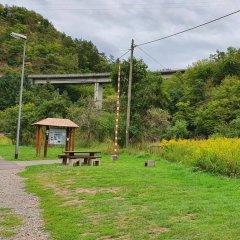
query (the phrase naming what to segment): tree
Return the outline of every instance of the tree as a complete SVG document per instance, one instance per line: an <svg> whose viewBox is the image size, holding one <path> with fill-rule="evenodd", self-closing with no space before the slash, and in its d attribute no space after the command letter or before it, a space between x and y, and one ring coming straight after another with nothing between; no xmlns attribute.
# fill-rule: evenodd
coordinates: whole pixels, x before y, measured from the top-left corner
<svg viewBox="0 0 240 240"><path fill-rule="evenodd" d="M208 135L214 134L215 130L218 129L217 132L219 132L219 126L228 124L239 116L240 116L240 112L239 108L240 104L240 79L236 77L226 77L222 82L220 86L213 88L211 94L211 100L199 108L196 113L196 119L195 121L197 134L201 134Z"/></svg>
<svg viewBox="0 0 240 240"><path fill-rule="evenodd" d="M29 104L24 104L22 108L21 128L20 135L20 140L21 144L26 144L33 143L35 136L35 127L31 125L38 120L37 115L37 109L35 105L31 103ZM16 137L17 126L18 112L18 106L15 106L8 108L3 111L0 111L0 131L3 132L14 141L15 141Z"/></svg>
<svg viewBox="0 0 240 240"><path fill-rule="evenodd" d="M152 108L147 111L147 114L144 119L145 125L144 136L145 134L145 139L152 141L157 141L163 138L163 136L165 132L170 125L170 116L168 112L159 108Z"/></svg>
<svg viewBox="0 0 240 240"><path fill-rule="evenodd" d="M179 73L175 73L170 79L166 79L163 83L162 86L163 90L162 91L164 92L166 100L166 107L171 115L178 111L177 107L177 103L182 101L184 96L184 87L183 74Z"/></svg>
<svg viewBox="0 0 240 240"><path fill-rule="evenodd" d="M144 116L146 116L148 109L156 107L156 108L160 108L164 106L166 101L161 89L162 83L162 76L158 73L147 72L147 65L141 60L133 59L133 77L132 88L131 111L131 122L129 131L130 133L130 137L132 141L137 141L141 140L144 136ZM128 85L129 61L124 60L121 66L121 115L125 116L126 112L127 101ZM115 88L116 90L117 82L117 65L113 70L112 77Z"/></svg>
<svg viewBox="0 0 240 240"><path fill-rule="evenodd" d="M95 45L90 41L82 40L78 40L76 39L75 41L78 59L78 68L83 72L106 72L110 70L108 62L106 57L103 53L99 53L99 52Z"/></svg>
<svg viewBox="0 0 240 240"><path fill-rule="evenodd" d="M20 81L20 75L15 73L11 71L9 71L1 77L0 78L0 87L1 91L0 98L0 110L3 110L9 107L15 106L18 102L19 101ZM24 86L25 90L30 89L30 85L28 81L25 78L24 81Z"/></svg>
<svg viewBox="0 0 240 240"><path fill-rule="evenodd" d="M101 116L102 112L96 108L93 99L89 98L90 99L85 99L84 101L80 101L73 105L68 108L68 117L78 124L80 128L80 133L82 137L84 143L88 144L89 146L90 142L94 140L98 126L97 122L99 117Z"/></svg>
<svg viewBox="0 0 240 240"><path fill-rule="evenodd" d="M181 121L176 121L175 124L167 129L166 137L168 138L175 139L180 139L178 138L182 139L190 137L189 136L189 132L187 128L187 122L183 120Z"/></svg>

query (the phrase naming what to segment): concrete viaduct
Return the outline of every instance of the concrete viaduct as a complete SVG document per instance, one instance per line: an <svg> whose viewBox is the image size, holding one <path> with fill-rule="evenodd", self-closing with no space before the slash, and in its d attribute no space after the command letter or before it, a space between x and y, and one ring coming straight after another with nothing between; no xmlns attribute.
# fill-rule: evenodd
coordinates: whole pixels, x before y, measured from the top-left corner
<svg viewBox="0 0 240 240"><path fill-rule="evenodd" d="M163 78L167 79L171 77L173 75L178 72L183 73L181 74L185 73L186 69L164 69L160 71L161 74Z"/></svg>
<svg viewBox="0 0 240 240"><path fill-rule="evenodd" d="M33 84L45 84L48 82L54 85L58 85L60 84L64 85L71 84L95 84L94 98L97 108L102 108L103 90L103 84L111 83L112 81L110 77L111 73L90 73L86 74L65 74L37 75L29 75L28 78L31 79ZM161 70L160 72L163 78L169 78L174 74L177 72L185 73L186 69L178 69L174 70L170 69L164 69L166 70ZM1 78L3 76L1 75L0 75Z"/></svg>
<svg viewBox="0 0 240 240"><path fill-rule="evenodd" d="M48 82L54 85L58 85L77 84L93 84L95 85L94 96L94 100L97 108L101 109L102 107L103 91L103 84L111 83L112 81L110 77L110 73L89 73L87 74L66 74L42 75L29 75L28 78L33 81L31 82L34 84L45 84Z"/></svg>

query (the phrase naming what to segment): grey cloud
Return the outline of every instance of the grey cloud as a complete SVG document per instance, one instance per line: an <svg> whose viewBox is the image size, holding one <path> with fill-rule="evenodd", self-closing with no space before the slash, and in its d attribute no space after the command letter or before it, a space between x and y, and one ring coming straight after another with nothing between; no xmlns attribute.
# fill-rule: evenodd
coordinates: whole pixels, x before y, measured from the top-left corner
<svg viewBox="0 0 240 240"><path fill-rule="evenodd" d="M136 43L140 43L159 38L199 24L238 9L240 9L240 4L239 0L221 0L201 1L195 2L191 0L143 0L140 2L135 2L128 0L68 0L67 3L63 0L43 0L39 1L25 0L0 0L3 4L23 6L38 12L51 21L59 31L62 31L75 38L81 38L92 41L98 48L101 52L105 52L107 56L111 54L116 58L125 52L121 50L129 49L132 37L135 39ZM215 23L179 36L149 45L142 48L164 65L173 68L182 68L192 64L192 62L202 58L207 58L211 53L215 53L217 49L224 50L229 46L240 47L240 35L238 32L238 27L240 23L239 15L235 15ZM136 56L143 58L150 68L155 70L162 67L141 52L136 50Z"/></svg>

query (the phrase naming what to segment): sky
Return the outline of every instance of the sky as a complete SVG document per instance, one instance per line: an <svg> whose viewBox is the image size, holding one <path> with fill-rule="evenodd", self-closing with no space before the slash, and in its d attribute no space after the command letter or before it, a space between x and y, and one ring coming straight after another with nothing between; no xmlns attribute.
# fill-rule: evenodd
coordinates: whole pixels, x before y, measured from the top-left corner
<svg viewBox="0 0 240 240"><path fill-rule="evenodd" d="M0 0L0 3L9 5L22 6L39 13L49 20L58 30L67 34L74 38L90 40L96 45L100 52L104 52L108 56L113 55L116 59L126 52L130 47L133 38L136 45L163 37L203 23L222 16L240 9L240 0L234 0L135 0L39 0ZM169 69L181 69L189 66L201 59L207 58L218 50L225 51L230 46L240 48L240 13L234 15L198 29L174 37L150 44L135 49L134 54L135 58L142 58L151 70ZM128 53L125 58L129 57Z"/></svg>

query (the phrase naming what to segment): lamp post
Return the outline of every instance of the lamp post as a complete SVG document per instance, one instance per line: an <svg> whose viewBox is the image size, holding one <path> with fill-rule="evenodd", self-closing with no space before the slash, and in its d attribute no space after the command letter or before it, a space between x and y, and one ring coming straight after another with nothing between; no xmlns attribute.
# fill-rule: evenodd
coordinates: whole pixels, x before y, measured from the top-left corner
<svg viewBox="0 0 240 240"><path fill-rule="evenodd" d="M19 107L18 116L17 133L16 139L15 152L15 159L19 159L18 158L19 140L20 136L21 116L22 105L22 101L23 83L24 76L25 58L26 47L27 37L24 35L20 34L12 32L10 35L15 38L18 39L23 39L24 41L23 57L22 66L21 80L20 87Z"/></svg>

